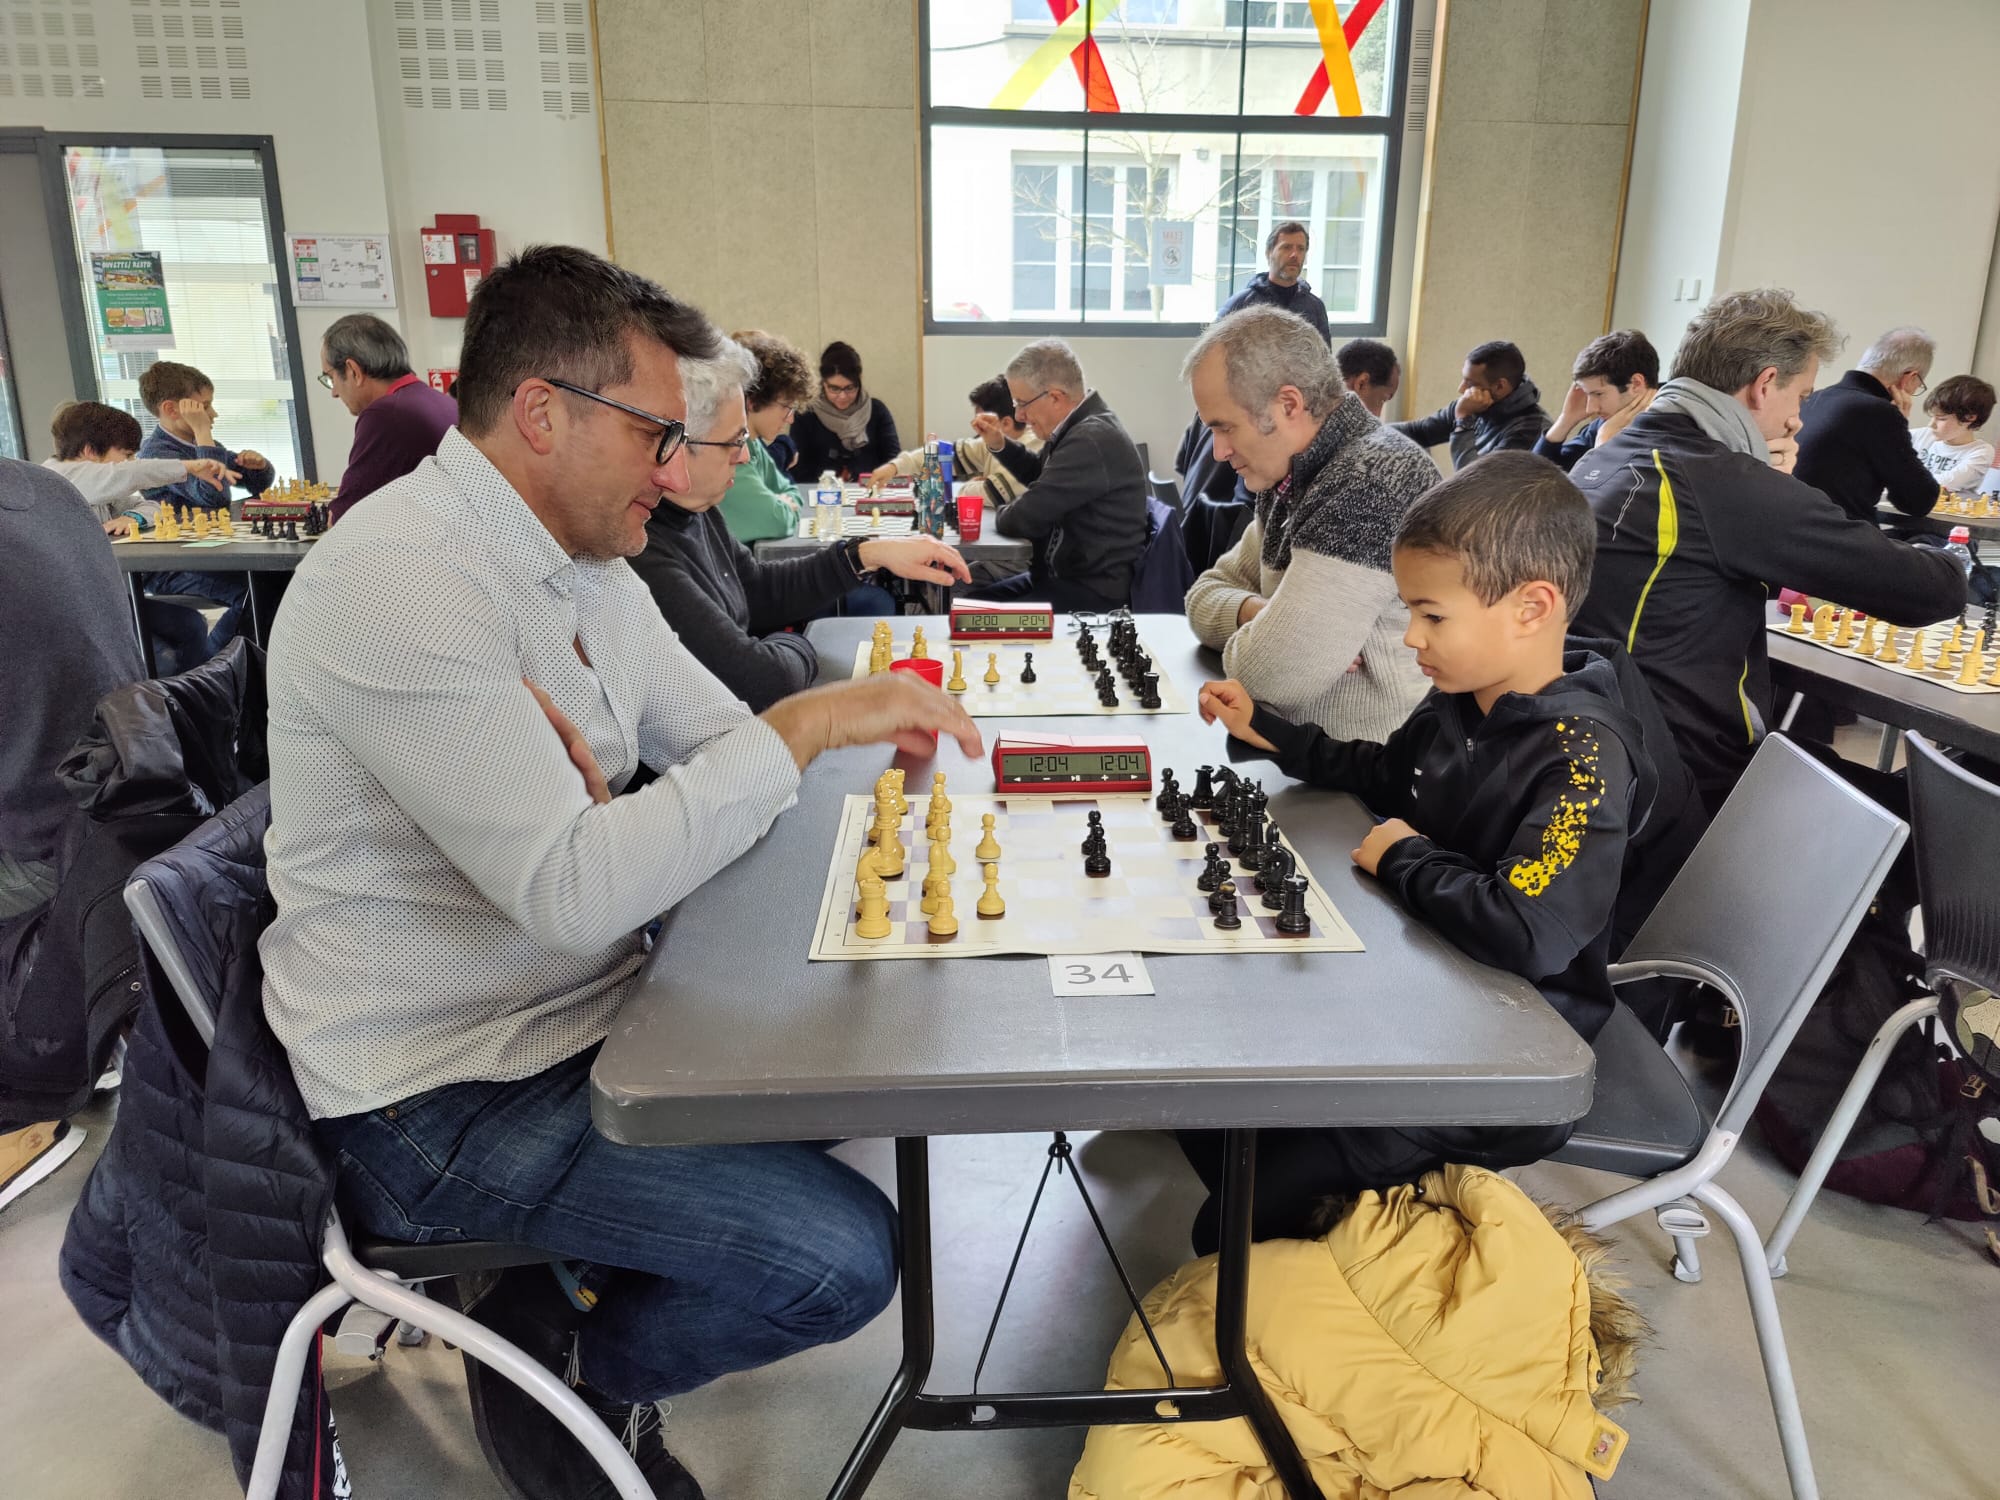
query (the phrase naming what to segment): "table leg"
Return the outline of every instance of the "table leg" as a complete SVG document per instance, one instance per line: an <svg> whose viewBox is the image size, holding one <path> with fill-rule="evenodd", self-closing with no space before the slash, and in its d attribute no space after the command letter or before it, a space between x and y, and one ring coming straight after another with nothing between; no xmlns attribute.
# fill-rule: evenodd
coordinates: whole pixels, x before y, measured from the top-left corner
<svg viewBox="0 0 2000 1500"><path fill-rule="evenodd" d="M897 1201L901 1243L901 1305L903 1329L903 1358L867 1427L828 1494L828 1500L848 1500L863 1495L917 1401L931 1369L935 1339L927 1137L903 1137L896 1140Z"/></svg>
<svg viewBox="0 0 2000 1500"><path fill-rule="evenodd" d="M248 614L251 638L261 646L268 647L271 628L278 607L291 576L287 571L251 571L245 575L248 582Z"/></svg>
<svg viewBox="0 0 2000 1500"><path fill-rule="evenodd" d="M1791 697L1777 728L1782 733L1790 731L1804 701L1804 692L1795 691Z"/></svg>
<svg viewBox="0 0 2000 1500"><path fill-rule="evenodd" d="M149 679L158 675L153 645L145 620L144 603L143 575L135 571L126 574L129 590L134 625L141 651L146 674Z"/></svg>
<svg viewBox="0 0 2000 1500"><path fill-rule="evenodd" d="M1257 1130L1233 1129L1224 1132L1224 1173L1220 1208L1221 1228L1217 1273L1216 1339L1219 1358L1231 1391L1242 1401L1243 1412L1291 1500L1324 1500L1289 1432L1272 1407L1249 1355L1246 1338L1246 1320Z"/></svg>
<svg viewBox="0 0 2000 1500"><path fill-rule="evenodd" d="M1876 760L1876 770L1885 773L1892 773L1900 739L1900 732L1896 726L1885 724L1882 729Z"/></svg>

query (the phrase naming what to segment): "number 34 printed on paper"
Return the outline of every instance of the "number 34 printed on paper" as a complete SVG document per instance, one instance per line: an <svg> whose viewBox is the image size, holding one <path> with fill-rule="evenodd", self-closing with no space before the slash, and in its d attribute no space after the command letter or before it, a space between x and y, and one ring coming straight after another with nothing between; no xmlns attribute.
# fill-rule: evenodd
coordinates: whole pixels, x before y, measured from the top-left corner
<svg viewBox="0 0 2000 1500"><path fill-rule="evenodd" d="M1153 995L1155 990L1143 959L1136 952L1097 955L1050 955L1049 962L1053 994L1059 997L1076 996Z"/></svg>

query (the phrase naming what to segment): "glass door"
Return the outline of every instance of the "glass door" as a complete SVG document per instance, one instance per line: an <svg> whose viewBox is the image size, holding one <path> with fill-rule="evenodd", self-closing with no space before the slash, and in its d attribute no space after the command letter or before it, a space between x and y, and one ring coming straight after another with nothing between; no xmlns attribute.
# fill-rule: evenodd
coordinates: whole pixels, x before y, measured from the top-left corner
<svg viewBox="0 0 2000 1500"><path fill-rule="evenodd" d="M139 376L158 359L194 365L215 385L216 439L232 449L252 448L268 457L280 478L307 473L307 451L299 433L303 399L288 338L289 321L276 254L265 158L255 147L112 145L64 145L61 164L100 400L130 410L150 432L152 421L139 397Z"/></svg>

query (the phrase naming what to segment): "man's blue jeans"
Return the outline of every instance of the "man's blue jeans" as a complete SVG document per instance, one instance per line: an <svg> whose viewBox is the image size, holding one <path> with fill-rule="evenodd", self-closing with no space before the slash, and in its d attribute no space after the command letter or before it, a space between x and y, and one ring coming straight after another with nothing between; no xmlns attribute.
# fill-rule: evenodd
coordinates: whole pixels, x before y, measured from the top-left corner
<svg viewBox="0 0 2000 1500"><path fill-rule="evenodd" d="M616 1270L581 1325L581 1374L587 1384L618 1401L656 1401L700 1387L725 1373L763 1366L805 1349L844 1339L884 1309L896 1284L896 1215L886 1197L859 1173L806 1142L648 1148L617 1145L598 1134L591 1121L589 1073L596 1047L538 1075L510 1083L473 1082L426 1091L387 1108L316 1122L321 1138L338 1153L343 1204L374 1234L409 1242L487 1239L531 1245Z"/></svg>
<svg viewBox="0 0 2000 1500"><path fill-rule="evenodd" d="M248 599L247 575L215 572L174 572L148 574L142 583L149 594L186 595L209 599L225 607L225 611L209 633L208 649L211 654L218 652L237 636Z"/></svg>

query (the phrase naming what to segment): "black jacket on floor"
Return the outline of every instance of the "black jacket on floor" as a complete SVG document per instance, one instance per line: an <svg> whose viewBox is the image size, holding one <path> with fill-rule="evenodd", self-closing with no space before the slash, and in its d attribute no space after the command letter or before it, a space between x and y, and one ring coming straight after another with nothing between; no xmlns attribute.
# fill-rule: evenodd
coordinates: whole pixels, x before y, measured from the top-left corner
<svg viewBox="0 0 2000 1500"><path fill-rule="evenodd" d="M1552 423L1539 404L1539 391L1533 380L1525 378L1508 395L1485 410L1461 422L1456 416L1456 401L1428 416L1389 425L1428 449L1448 442L1455 470L1478 458L1500 450L1535 450Z"/></svg>
<svg viewBox="0 0 2000 1500"><path fill-rule="evenodd" d="M1786 586L1906 626L1930 624L1964 608L1965 574L1949 555L1892 541L1871 522L1855 520L1815 489L1709 437L1686 415L1654 409L1641 413L1612 441L1593 450L1569 475L1594 509L1599 537L1590 588L1573 624L1573 632L1621 641L1642 671L1712 814L1742 773L1772 717L1766 635L1770 597Z"/></svg>
<svg viewBox="0 0 2000 1500"><path fill-rule="evenodd" d="M1907 420L1891 398L1888 388L1867 372L1852 369L1836 384L1811 397L1803 409L1795 477L1825 494L1852 517L1873 521L1884 490L1894 507L1913 517L1927 516L1936 504L1940 486L1913 447Z"/></svg>
<svg viewBox="0 0 2000 1500"><path fill-rule="evenodd" d="M1028 487L1026 491L998 513L995 524L1000 535L1033 543L1032 573L1037 586L1058 578L1087 591L1109 609L1130 603L1133 573L1150 535L1146 470L1130 437L1099 394L1091 392L1038 453L1009 441L993 456Z"/></svg>
<svg viewBox="0 0 2000 1500"><path fill-rule="evenodd" d="M802 634L787 633L784 627L831 606L860 581L848 559L853 549L847 545L828 546L804 557L764 563L729 533L718 509L690 513L663 499L647 523L645 550L629 561L655 599L667 623L698 660L756 713L814 683L820 670L817 652Z"/></svg>
<svg viewBox="0 0 2000 1500"><path fill-rule="evenodd" d="M1394 844L1381 858L1377 877L1402 905L1470 956L1528 979L1585 1040L1593 1039L1611 1013L1614 998L1607 973L1615 907L1629 838L1651 815L1657 783L1639 721L1621 702L1615 669L1602 658L1580 651L1565 653L1565 674L1539 694L1506 693L1482 716L1472 695L1432 692L1386 743L1334 740L1316 725L1296 725L1260 708L1251 727L1277 748L1280 769L1311 785L1354 793L1380 816L1406 819L1421 835Z"/></svg>

